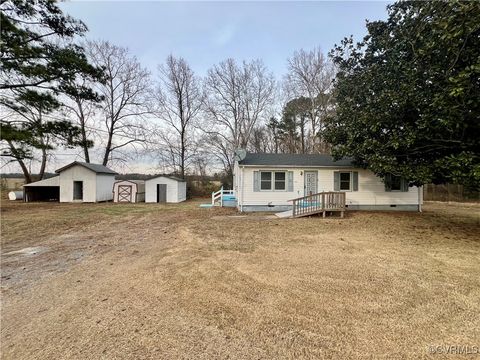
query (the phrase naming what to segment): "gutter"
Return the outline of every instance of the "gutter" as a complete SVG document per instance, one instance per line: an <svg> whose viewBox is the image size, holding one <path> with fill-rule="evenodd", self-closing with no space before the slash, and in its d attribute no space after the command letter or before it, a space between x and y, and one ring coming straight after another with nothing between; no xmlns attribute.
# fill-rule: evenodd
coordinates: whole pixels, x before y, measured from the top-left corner
<svg viewBox="0 0 480 360"><path fill-rule="evenodd" d="M423 196L423 185L417 188L418 190L418 208L420 213L422 212Z"/></svg>

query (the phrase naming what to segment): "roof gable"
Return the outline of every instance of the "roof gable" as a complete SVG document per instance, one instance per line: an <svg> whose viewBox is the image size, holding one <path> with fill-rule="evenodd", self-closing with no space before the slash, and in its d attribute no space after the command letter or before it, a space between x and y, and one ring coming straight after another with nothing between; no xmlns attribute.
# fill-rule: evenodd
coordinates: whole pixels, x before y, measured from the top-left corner
<svg viewBox="0 0 480 360"><path fill-rule="evenodd" d="M353 159L349 158L345 158L335 161L331 155L319 154L284 154L262 153L247 153L243 159L239 161L239 165L250 166L291 166L314 167L354 167Z"/></svg>
<svg viewBox="0 0 480 360"><path fill-rule="evenodd" d="M147 181L158 178L162 177L165 178L173 180L179 182L186 182L186 180L173 176L165 175L155 175L145 180Z"/></svg>
<svg viewBox="0 0 480 360"><path fill-rule="evenodd" d="M143 180L133 180L126 179L122 180L116 180L115 183L128 182L128 183L137 184L143 184L146 182Z"/></svg>
<svg viewBox="0 0 480 360"><path fill-rule="evenodd" d="M59 173L70 168L74 166L81 166L86 168L98 174L109 174L114 175L118 174L114 171L100 164L98 164L88 163L75 161L55 171L57 173Z"/></svg>

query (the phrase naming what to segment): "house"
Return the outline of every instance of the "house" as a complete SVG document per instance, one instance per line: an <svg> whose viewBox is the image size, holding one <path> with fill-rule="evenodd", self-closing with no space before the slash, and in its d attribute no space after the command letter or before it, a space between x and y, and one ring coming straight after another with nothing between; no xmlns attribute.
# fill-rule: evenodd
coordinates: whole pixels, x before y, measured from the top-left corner
<svg viewBox="0 0 480 360"><path fill-rule="evenodd" d="M292 199L322 192L332 192L344 193L345 206L349 209L360 210L387 210L420 211L423 200L423 193L421 188L409 185L404 179L393 175L388 176L385 182L369 170L355 167L351 159L343 159L336 162L330 155L314 154L281 154L247 153L243 151L238 151L234 167L233 189L237 200L237 208L241 211L286 211L292 209Z"/></svg>
<svg viewBox="0 0 480 360"><path fill-rule="evenodd" d="M152 203L178 203L186 200L186 181L182 179L171 176L159 175L145 181L145 202Z"/></svg>
<svg viewBox="0 0 480 360"><path fill-rule="evenodd" d="M24 185L25 201L49 201L72 202L99 202L112 200L113 197L112 190L115 179L116 172L102 165L75 161L55 171L59 176Z"/></svg>
<svg viewBox="0 0 480 360"><path fill-rule="evenodd" d="M132 203L145 201L145 181L141 180L119 180L114 183L113 188L113 201L116 202L132 202Z"/></svg>

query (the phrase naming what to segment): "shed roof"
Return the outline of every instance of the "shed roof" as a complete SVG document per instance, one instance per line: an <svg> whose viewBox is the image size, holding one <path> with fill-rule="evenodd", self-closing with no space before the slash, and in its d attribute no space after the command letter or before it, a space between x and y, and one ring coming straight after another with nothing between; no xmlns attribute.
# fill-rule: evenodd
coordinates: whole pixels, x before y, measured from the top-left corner
<svg viewBox="0 0 480 360"><path fill-rule="evenodd" d="M161 177L167 178L178 182L186 182L186 180L173 176L167 175L156 175L151 177L146 180L147 181Z"/></svg>
<svg viewBox="0 0 480 360"><path fill-rule="evenodd" d="M354 167L353 159L349 158L345 158L335 161L332 156L323 154L283 154L261 153L246 153L245 157L239 161L239 165L250 165L254 166L258 165L269 166L285 166L320 167Z"/></svg>
<svg viewBox="0 0 480 360"><path fill-rule="evenodd" d="M125 179L121 180L116 180L115 183L126 182L134 183L139 184L143 184L146 182L143 180L136 180Z"/></svg>
<svg viewBox="0 0 480 360"><path fill-rule="evenodd" d="M110 174L114 175L118 173L100 164L98 164L88 163L75 161L55 171L57 173L59 173L73 166L79 165L84 167L98 174Z"/></svg>
<svg viewBox="0 0 480 360"><path fill-rule="evenodd" d="M25 187L58 187L59 185L59 175L52 177L38 181L23 185Z"/></svg>

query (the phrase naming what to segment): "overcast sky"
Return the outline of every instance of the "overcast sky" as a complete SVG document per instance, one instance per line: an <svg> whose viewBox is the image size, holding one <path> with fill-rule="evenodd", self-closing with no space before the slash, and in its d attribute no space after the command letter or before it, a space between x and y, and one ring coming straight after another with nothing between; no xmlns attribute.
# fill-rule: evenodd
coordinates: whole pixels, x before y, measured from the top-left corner
<svg viewBox="0 0 480 360"><path fill-rule="evenodd" d="M353 34L356 39L361 39L365 34L365 20L386 19L386 2L212 2L171 2L149 1L71 1L61 5L67 13L84 21L90 29L88 37L94 39L106 39L116 44L128 47L141 61L153 71L170 53L186 58L198 75L203 75L210 66L230 57L240 60L263 59L266 64L278 77L285 72L287 58L296 50L303 48L308 49L319 45L325 53L344 37Z"/></svg>
<svg viewBox="0 0 480 360"><path fill-rule="evenodd" d="M210 66L230 57L240 60L262 59L279 80L286 71L286 62L295 50L312 48L318 46L326 53L345 36L353 35L359 41L366 33L365 20L387 19L386 2L202 2L119 1L71 1L60 4L65 12L85 22L89 29L87 38L107 40L117 45L128 47L135 56L155 74L158 66L170 54L184 57L198 75L204 75ZM67 163L81 158L75 156L79 151L59 149L48 165L48 171L53 171ZM139 160L118 171L131 172L137 171L151 173L157 171L155 161L144 159ZM2 168L4 172L21 170L15 163ZM94 161L99 161L101 154L94 155ZM32 167L37 168L38 163L33 163Z"/></svg>

